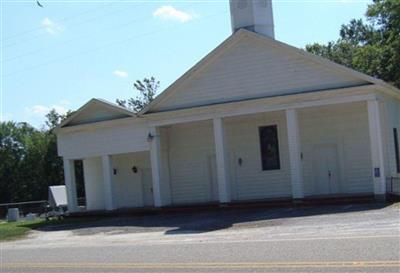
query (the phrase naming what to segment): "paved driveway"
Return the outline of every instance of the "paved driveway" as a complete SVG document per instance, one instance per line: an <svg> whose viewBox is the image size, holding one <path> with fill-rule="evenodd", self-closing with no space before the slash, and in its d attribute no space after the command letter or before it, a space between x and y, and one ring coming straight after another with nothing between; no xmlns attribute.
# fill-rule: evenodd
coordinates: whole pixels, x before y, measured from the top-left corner
<svg viewBox="0 0 400 273"><path fill-rule="evenodd" d="M2 244L4 272L226 272L234 270L243 272L400 272L400 218L398 206L370 205L351 205L298 208L235 210L188 213L173 213L165 215L157 215L107 218L85 224L51 228L33 233L28 239Z"/></svg>
<svg viewBox="0 0 400 273"><path fill-rule="evenodd" d="M38 235L60 231L68 231L72 235L78 236L101 235L122 235L146 233L154 233L166 235L199 234L206 234L222 232L245 231L259 229L275 235L285 233L306 233L320 235L331 232L348 232L353 231L364 232L379 229L379 232L399 227L399 210L396 205L390 206L379 204L361 204L356 205L324 206L317 206L297 208L283 208L271 209L259 208L253 209L219 210L185 213L175 213L133 216L129 217L114 217L91 221L84 224L48 227L42 230Z"/></svg>

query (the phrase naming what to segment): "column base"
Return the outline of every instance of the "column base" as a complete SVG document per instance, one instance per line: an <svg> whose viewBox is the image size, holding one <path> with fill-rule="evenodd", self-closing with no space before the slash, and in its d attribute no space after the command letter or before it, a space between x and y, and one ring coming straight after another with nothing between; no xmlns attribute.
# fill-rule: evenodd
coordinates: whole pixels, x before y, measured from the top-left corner
<svg viewBox="0 0 400 273"><path fill-rule="evenodd" d="M375 200L378 202L386 202L386 194L375 194Z"/></svg>
<svg viewBox="0 0 400 273"><path fill-rule="evenodd" d="M299 205L304 203L304 199L299 199L295 198L297 199L292 199L292 203L295 205Z"/></svg>
<svg viewBox="0 0 400 273"><path fill-rule="evenodd" d="M225 208L229 207L229 203L220 203L217 205L221 208Z"/></svg>

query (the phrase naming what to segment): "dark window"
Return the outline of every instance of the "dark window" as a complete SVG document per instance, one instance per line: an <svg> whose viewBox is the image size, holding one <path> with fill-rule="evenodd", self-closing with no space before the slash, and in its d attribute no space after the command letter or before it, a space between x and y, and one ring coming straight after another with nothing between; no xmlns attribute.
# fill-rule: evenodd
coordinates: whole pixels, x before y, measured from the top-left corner
<svg viewBox="0 0 400 273"><path fill-rule="evenodd" d="M84 176L83 167L83 161L81 160L74 160L75 175L75 179L78 202L78 205L83 206L85 206L85 195L86 197L85 190Z"/></svg>
<svg viewBox="0 0 400 273"><path fill-rule="evenodd" d="M262 169L265 170L276 170L280 169L280 162L279 149L278 136L277 125L271 126L259 127L260 145L261 149Z"/></svg>
<svg viewBox="0 0 400 273"><path fill-rule="evenodd" d="M397 128L395 128L393 129L394 137L395 152L396 162L397 172L400 173L400 155L399 144Z"/></svg>

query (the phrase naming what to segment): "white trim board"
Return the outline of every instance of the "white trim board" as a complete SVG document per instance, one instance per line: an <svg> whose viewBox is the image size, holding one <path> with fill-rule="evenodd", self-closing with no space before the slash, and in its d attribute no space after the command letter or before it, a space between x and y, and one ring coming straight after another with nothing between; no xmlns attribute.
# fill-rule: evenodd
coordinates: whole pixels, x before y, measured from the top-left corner
<svg viewBox="0 0 400 273"><path fill-rule="evenodd" d="M58 125L55 130L56 132L60 129L68 126L68 124L72 122L76 117L85 111L91 106L96 105L100 105L100 106L113 111L116 113L123 114L121 115L126 115L126 117L133 117L137 115L134 112L127 109L118 105L111 103L102 99L99 99L93 98L77 110L69 117ZM78 126L81 125L80 123Z"/></svg>
<svg viewBox="0 0 400 273"><path fill-rule="evenodd" d="M213 119L219 117L229 117L266 112L279 111L289 109L296 109L336 104L364 101L375 99L377 95L369 92L371 88L364 89L366 90L355 90L361 92L353 94L351 93L344 96L335 96L337 92L333 91L328 95L325 90L319 95L315 95L313 99L306 94L289 96L279 97L272 99L265 99L222 104L175 111L171 112L163 112L144 115L150 126L161 126L197 121ZM355 91L353 89L349 91ZM346 91L350 90L342 90Z"/></svg>

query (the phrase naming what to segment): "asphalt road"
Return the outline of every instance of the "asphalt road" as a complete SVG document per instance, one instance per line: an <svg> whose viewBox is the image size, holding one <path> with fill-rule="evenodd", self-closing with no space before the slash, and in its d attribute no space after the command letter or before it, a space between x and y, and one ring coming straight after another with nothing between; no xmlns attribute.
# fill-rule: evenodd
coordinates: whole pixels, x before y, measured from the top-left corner
<svg viewBox="0 0 400 273"><path fill-rule="evenodd" d="M168 221L168 227L161 228L165 223L145 228L120 223L131 219L117 219L107 220L88 227L71 228L67 230L39 231L26 240L1 244L1 273L10 272L104 272L229 272L400 272L400 225L399 210L392 207L367 207L358 205L323 209L319 208L293 211L282 209L254 212L231 212L239 216L234 224L227 213L193 215L203 217L203 222L209 223L191 231L185 228L183 233L167 233L178 228ZM212 219L218 220L218 227L226 216L231 227L217 229ZM155 218L144 217L139 223L157 222ZM176 215L171 218L179 222L178 218L186 216ZM256 216L257 220L246 218L250 215ZM117 223L112 227L108 221Z"/></svg>

